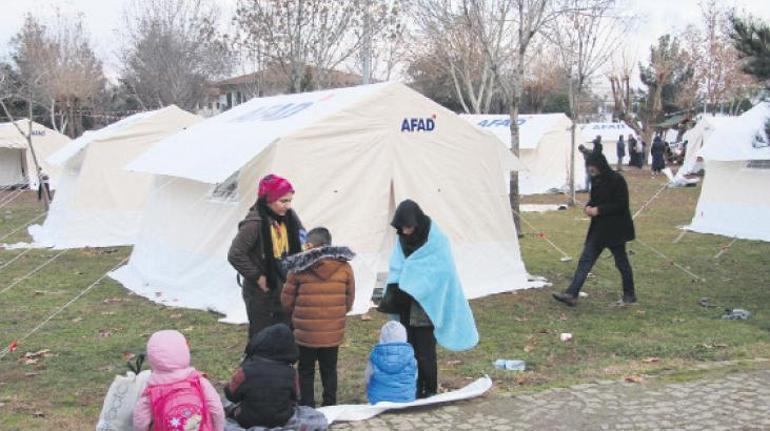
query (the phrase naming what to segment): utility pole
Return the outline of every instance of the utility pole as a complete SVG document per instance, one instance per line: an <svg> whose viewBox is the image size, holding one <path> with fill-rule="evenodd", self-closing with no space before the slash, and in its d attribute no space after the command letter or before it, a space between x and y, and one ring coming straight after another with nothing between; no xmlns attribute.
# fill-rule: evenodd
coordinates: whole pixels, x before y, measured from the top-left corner
<svg viewBox="0 0 770 431"><path fill-rule="evenodd" d="M365 0L364 21L363 38L364 40L362 48L363 66L362 75L362 84L366 85L370 83L371 77L372 43L371 20L371 0Z"/></svg>

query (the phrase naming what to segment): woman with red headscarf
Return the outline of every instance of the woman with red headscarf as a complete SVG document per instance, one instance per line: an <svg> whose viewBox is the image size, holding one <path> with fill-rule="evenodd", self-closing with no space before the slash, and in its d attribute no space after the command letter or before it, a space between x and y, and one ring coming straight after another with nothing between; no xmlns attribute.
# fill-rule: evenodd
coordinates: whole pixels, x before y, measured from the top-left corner
<svg viewBox="0 0 770 431"><path fill-rule="evenodd" d="M270 174L260 180L257 200L244 220L239 223L239 230L230 247L228 257L230 264L237 270L249 321L249 340L264 328L279 323L288 323L287 317L283 314L280 300L282 288L286 280L286 274L282 264L284 257L301 252L304 233L300 220L291 207L295 190L289 181L279 176Z"/></svg>

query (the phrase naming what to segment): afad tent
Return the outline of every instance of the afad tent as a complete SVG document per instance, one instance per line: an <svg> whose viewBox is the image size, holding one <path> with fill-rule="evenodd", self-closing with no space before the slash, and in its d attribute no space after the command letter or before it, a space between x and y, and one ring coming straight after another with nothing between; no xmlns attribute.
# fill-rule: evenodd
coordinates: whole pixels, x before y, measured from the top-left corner
<svg viewBox="0 0 770 431"><path fill-rule="evenodd" d="M705 141L719 128L722 127L730 121L731 117L719 116L703 115L697 122L694 127L686 131L683 137L683 141L687 141L686 153L684 161L676 175L687 175L694 174L703 169L703 165L700 153Z"/></svg>
<svg viewBox="0 0 770 431"><path fill-rule="evenodd" d="M507 199L503 170L515 168L516 161L493 136L479 131L449 111L398 82L253 99L160 142L128 166L130 170L160 175L144 214L139 237L128 264L110 275L137 294L171 305L215 310L226 315L223 321L240 323L247 320L235 272L225 259L239 223L255 202L258 179L269 172L290 178L297 192L293 204L306 227L324 226L330 229L336 244L350 246L355 252L356 298L353 313L366 312L376 281L384 276L396 233L389 225L397 203L406 198L415 199L449 236L466 293L470 298L529 287Z"/></svg>
<svg viewBox="0 0 770 431"><path fill-rule="evenodd" d="M571 121L565 114L551 114L520 115L518 119L520 130L519 158L525 169L519 172L519 193L526 195L547 193L555 191L566 191L568 187L571 137L570 131ZM493 133L508 149L511 144L510 117L506 115L461 115L465 120L473 124L478 128ZM575 183L579 188L583 184L585 173L582 155L576 151L575 160Z"/></svg>
<svg viewBox="0 0 770 431"><path fill-rule="evenodd" d="M767 135L766 125L770 117L770 103L763 102L740 116L728 119L710 135L700 153L704 160L706 173L693 220L688 229L698 232L717 234L736 238L770 241L770 190L770 139Z"/></svg>
<svg viewBox="0 0 770 431"><path fill-rule="evenodd" d="M627 163L629 159L628 136L632 135L636 136L636 132L623 122L616 123L610 122L608 123L589 123L580 125L580 143L585 145L589 148L593 148L590 144L597 136L601 136L601 140L603 147L603 153L610 164L614 165L618 162L617 151L617 142L620 135L623 135L626 146L624 162Z"/></svg>
<svg viewBox="0 0 770 431"><path fill-rule="evenodd" d="M37 188L38 180L33 157L26 138L19 131L13 123L0 123L0 188L21 185L28 185L33 188ZM56 186L59 177L60 169L47 163L45 159L71 141L68 137L33 121L32 126L32 144L39 163L44 173L50 177L50 184L52 188ZM30 122L26 120L19 120L15 123L25 133L29 133Z"/></svg>
<svg viewBox="0 0 770 431"><path fill-rule="evenodd" d="M145 173L129 172L121 169L129 162L160 140L198 122L202 119L173 105L159 110L136 114L96 131L90 132L71 142L48 159L49 164L62 168L60 184L44 224L32 226L28 229L36 244L58 248L95 247L133 245L142 211L153 183L153 175Z"/></svg>

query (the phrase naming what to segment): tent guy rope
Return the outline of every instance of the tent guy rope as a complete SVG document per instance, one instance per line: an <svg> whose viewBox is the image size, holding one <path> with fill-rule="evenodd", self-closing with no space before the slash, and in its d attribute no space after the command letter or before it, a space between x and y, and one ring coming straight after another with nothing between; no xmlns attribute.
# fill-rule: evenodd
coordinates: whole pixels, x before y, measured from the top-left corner
<svg viewBox="0 0 770 431"><path fill-rule="evenodd" d="M27 248L27 249L13 257L12 259L2 265L0 265L0 272L25 255L31 251L32 251L32 248Z"/></svg>
<svg viewBox="0 0 770 431"><path fill-rule="evenodd" d="M38 220L43 217L48 213L46 212L42 212L42 213L29 220L20 226L8 233L1 237L0 238L0 243L14 234L27 227Z"/></svg>
<svg viewBox="0 0 770 431"><path fill-rule="evenodd" d="M4 293L27 279L31 277L35 274L54 261L69 250L65 249L59 252L55 255L37 267L20 278L17 279L6 287L4 289L0 290L0 294Z"/></svg>
<svg viewBox="0 0 770 431"><path fill-rule="evenodd" d="M45 326L50 321L64 310L98 285L103 280L107 277L109 273L123 265L128 261L128 257L126 257L96 280L90 285L84 289L69 301L57 309L45 319L32 329L19 338L10 342L7 347L0 350L0 360L2 360L7 354L16 349L19 343L25 340Z"/></svg>

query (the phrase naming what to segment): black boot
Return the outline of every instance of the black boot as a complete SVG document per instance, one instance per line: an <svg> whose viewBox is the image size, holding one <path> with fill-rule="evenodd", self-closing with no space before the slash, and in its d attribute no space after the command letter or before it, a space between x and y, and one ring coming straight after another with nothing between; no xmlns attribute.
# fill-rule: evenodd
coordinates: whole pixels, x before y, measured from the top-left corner
<svg viewBox="0 0 770 431"><path fill-rule="evenodd" d="M554 299L567 305L572 307L576 306L578 298L577 297L567 293L553 293L552 295Z"/></svg>

